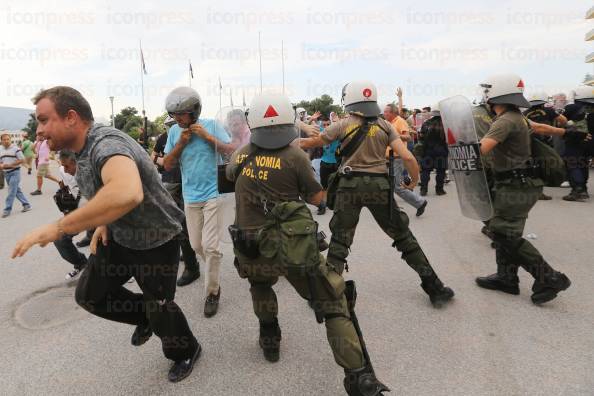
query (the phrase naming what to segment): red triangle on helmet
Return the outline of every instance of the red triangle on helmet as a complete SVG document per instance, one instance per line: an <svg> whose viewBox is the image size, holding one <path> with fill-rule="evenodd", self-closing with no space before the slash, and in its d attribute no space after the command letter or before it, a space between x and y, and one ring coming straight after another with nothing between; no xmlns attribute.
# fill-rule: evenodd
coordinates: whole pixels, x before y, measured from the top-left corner
<svg viewBox="0 0 594 396"><path fill-rule="evenodd" d="M447 132L448 145L454 145L456 144L456 140L450 128L449 129L448 127Z"/></svg>
<svg viewBox="0 0 594 396"><path fill-rule="evenodd" d="M269 105L265 113L263 118L277 117L279 115L272 105Z"/></svg>
<svg viewBox="0 0 594 396"><path fill-rule="evenodd" d="M518 88L525 88L525 86L523 80L520 80L517 85Z"/></svg>

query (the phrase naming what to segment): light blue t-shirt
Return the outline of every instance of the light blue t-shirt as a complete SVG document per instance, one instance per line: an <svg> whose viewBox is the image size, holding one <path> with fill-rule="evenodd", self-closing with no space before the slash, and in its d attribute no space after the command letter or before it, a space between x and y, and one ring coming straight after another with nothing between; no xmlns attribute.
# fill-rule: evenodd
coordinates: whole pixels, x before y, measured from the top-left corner
<svg viewBox="0 0 594 396"><path fill-rule="evenodd" d="M204 202L218 196L217 181L217 164L220 163L220 156L210 144L197 136L193 135L182 153L179 161L182 173L182 190L185 203L191 203ZM224 143L230 143L231 140L223 127L214 120L210 119L199 119L198 123L203 126L208 133ZM181 136L182 128L176 124L169 129L167 142L164 151L167 154L172 151Z"/></svg>
<svg viewBox="0 0 594 396"><path fill-rule="evenodd" d="M323 154L321 158L321 161L327 163L333 164L337 163L336 155L335 154L337 149L340 144L340 140L338 139L334 141L331 144L323 146Z"/></svg>

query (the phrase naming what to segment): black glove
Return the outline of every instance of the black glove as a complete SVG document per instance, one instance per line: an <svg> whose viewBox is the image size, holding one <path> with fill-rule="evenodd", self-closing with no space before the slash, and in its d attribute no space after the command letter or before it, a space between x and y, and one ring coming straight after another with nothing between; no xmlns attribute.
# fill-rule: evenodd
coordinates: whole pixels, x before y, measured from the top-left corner
<svg viewBox="0 0 594 396"><path fill-rule="evenodd" d="M67 186L59 189L55 194L53 198L60 211L65 214L66 214L77 209L80 199L80 192L77 197L74 197Z"/></svg>

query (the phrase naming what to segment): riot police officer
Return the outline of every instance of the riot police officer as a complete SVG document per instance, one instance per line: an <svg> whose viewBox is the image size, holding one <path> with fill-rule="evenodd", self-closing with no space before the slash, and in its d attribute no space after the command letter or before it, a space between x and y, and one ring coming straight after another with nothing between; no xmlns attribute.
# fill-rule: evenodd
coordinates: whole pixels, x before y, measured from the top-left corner
<svg viewBox="0 0 594 396"><path fill-rule="evenodd" d="M594 153L594 147L591 139L591 135L594 130L594 88L589 86L580 86L575 91L574 104L567 105L565 112L572 125L582 131L587 131L590 135L586 140L582 139L578 136L572 139L566 139L564 157L567 168L569 182L572 190L568 195L563 197L563 200L572 201L583 202L589 198L587 187L589 175L588 163Z"/></svg>
<svg viewBox="0 0 594 396"><path fill-rule="evenodd" d="M529 107L529 103L523 95L524 83L520 77L514 74L504 74L490 77L482 86L484 90L484 101L497 116L485 136L481 140L481 155L491 153L495 195L494 200L494 216L490 219L488 226L496 245L497 272L492 275L475 279L480 287L504 292L515 295L519 294L519 280L517 272L520 265L534 277L531 300L536 304L542 304L555 298L559 292L567 289L571 283L567 276L554 270L531 243L522 237L526 220L530 210L535 204L543 189L543 181L532 174L530 166L531 153L530 134L530 126L519 110L520 107Z"/></svg>
<svg viewBox="0 0 594 396"><path fill-rule="evenodd" d="M303 200L317 206L323 197L322 188L316 180L307 155L296 145L291 144L298 136L295 110L286 96L265 95L254 97L248 112L248 122L251 129L251 143L235 152L226 171L227 178L235 181L236 215L235 224L230 228L236 257L235 264L240 276L249 280L254 310L260 322L259 342L266 360L274 362L279 360L281 332L277 317L278 313L277 299L272 287L280 276L284 276L304 299L308 299L315 311L318 322L325 321L329 341L336 361L345 371L344 387L349 395L380 395L388 389L376 379L353 311L354 301L353 293L347 293L350 297L345 297L345 289L350 290L342 277L332 266L327 264L317 248L317 225Z"/></svg>
<svg viewBox="0 0 594 396"><path fill-rule="evenodd" d="M455 295L451 288L445 287L433 269L410 229L408 216L400 210L394 201L392 187L385 161L385 149L389 146L401 157L411 178L411 183L402 186L412 190L419 181L419 171L417 161L388 122L378 117L381 111L377 103L377 90L374 84L368 81L349 82L342 90L342 103L349 116L328 128L317 137L301 140L301 146L307 148L325 145L340 139L340 165L328 188L329 202L333 201L334 213L330 223L332 235L328 255L328 262L341 273L346 268L347 258L359 219L359 215L363 207L367 207L382 230L394 240L392 246L397 248L408 265L418 273L422 281L421 286L429 296L431 302L437 307L450 300Z"/></svg>
<svg viewBox="0 0 594 396"><path fill-rule="evenodd" d="M426 121L421 128L420 133L420 139L423 143L423 155L421 161L421 179L420 184L422 197L427 195L431 170L436 169L436 195L445 195L444 184L448 158L448 148L438 103L432 107L431 118Z"/></svg>
<svg viewBox="0 0 594 396"><path fill-rule="evenodd" d="M562 127L567 123L567 119L563 115L558 113L551 107L545 107L549 100L548 94L543 92L539 92L531 95L529 102L531 106L530 108L524 111L524 115L528 120L543 124ZM536 137L547 144L552 146L554 145L553 140L557 141L556 147L562 142L562 138L557 136L537 135ZM543 192L539 198L539 200L552 200L551 196L547 195Z"/></svg>

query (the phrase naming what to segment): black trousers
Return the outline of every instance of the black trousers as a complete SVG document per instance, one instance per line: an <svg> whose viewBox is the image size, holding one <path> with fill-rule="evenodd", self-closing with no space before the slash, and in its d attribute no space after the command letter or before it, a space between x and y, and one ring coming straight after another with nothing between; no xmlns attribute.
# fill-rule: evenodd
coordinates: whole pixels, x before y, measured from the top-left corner
<svg viewBox="0 0 594 396"><path fill-rule="evenodd" d="M163 245L149 250L135 250L124 247L111 240L107 246L98 245L97 255L91 255L77 286L75 296L76 302L86 310L95 315L113 321L134 325L142 325L149 323L154 333L161 339L164 356L174 361L184 360L193 356L198 344L181 309L174 301L180 248L178 239L175 238ZM131 277L135 278L143 294L134 293L123 286Z"/></svg>
<svg viewBox="0 0 594 396"><path fill-rule="evenodd" d="M58 251L62 258L72 264L74 268L79 270L83 268L86 264L87 260L86 256L77 249L72 240L74 235L64 235L62 238L53 242Z"/></svg>
<svg viewBox="0 0 594 396"><path fill-rule="evenodd" d="M198 262L195 251L193 249L189 241L186 221L185 218L182 224L183 229L179 239L185 265L188 270L194 271L199 270L198 266ZM164 185L180 209L184 212L184 204L181 183L172 183L164 182Z"/></svg>

